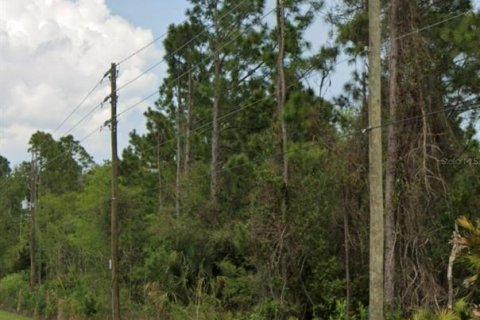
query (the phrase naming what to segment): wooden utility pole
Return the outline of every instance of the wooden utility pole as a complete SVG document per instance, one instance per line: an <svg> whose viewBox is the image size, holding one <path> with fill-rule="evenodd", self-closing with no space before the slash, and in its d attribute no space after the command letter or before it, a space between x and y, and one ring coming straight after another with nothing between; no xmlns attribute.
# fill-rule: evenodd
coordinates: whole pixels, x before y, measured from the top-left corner
<svg viewBox="0 0 480 320"><path fill-rule="evenodd" d="M120 313L119 282L118 245L119 230L118 229L118 167L117 144L117 117L116 110L117 100L116 87L117 67L115 63L112 63L110 71L111 93L110 99L111 103L111 118L110 122L111 126L111 138L112 160L112 173L111 218L111 256L112 296L112 320L121 320Z"/></svg>
<svg viewBox="0 0 480 320"><path fill-rule="evenodd" d="M30 233L29 243L30 251L30 287L33 288L37 282L36 263L36 199L37 193L36 189L37 185L37 178L36 155L35 150L31 150L32 155L31 164L31 185L30 190L31 192L29 206L31 218Z"/></svg>
<svg viewBox="0 0 480 320"><path fill-rule="evenodd" d="M383 203L382 150L381 109L381 67L380 52L381 38L380 15L380 0L369 0L369 95L368 99L369 113L369 181L370 203L370 242L369 246L370 250L369 265L369 320L383 320L383 301L384 299L383 290L384 231Z"/></svg>

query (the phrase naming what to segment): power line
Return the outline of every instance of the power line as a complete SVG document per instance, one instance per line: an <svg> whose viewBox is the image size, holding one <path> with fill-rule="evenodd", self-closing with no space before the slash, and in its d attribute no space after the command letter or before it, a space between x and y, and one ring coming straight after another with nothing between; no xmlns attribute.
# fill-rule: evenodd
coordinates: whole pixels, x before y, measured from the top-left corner
<svg viewBox="0 0 480 320"><path fill-rule="evenodd" d="M432 24L416 30L412 32L407 33L396 38L398 40L409 36L414 34L434 27L446 22L457 18L467 13L468 11L456 15L452 17L447 18ZM119 113L119 118L123 114L136 107L149 99L157 94L156 90L136 103L126 108L126 109ZM205 59L193 67L181 74L171 81L166 84L171 85L187 74L197 66L204 62L203 61L207 59ZM341 64L350 60L348 57L334 64L332 67L335 67ZM261 18L263 19L270 14L276 9L274 8L267 13ZM220 49L224 47L230 43L236 40L240 35L225 44ZM238 110L232 112L235 113L242 110L247 107L243 107ZM211 122L204 125L211 125Z"/></svg>
<svg viewBox="0 0 480 320"><path fill-rule="evenodd" d="M168 31L167 31L155 38L150 42L145 45L132 53L118 62L117 61L117 66L118 66L126 61L130 59L141 52L157 42L158 41L167 35L168 35ZM182 23L186 21L188 20L186 19L181 22Z"/></svg>
<svg viewBox="0 0 480 320"><path fill-rule="evenodd" d="M201 60L201 61L182 73L166 84L167 86L177 82L180 79L185 76L190 72L200 65L204 63L207 59L207 57ZM136 103L128 107L117 115L120 117L123 114L136 107L145 101L157 94L157 90L154 91ZM218 50L220 50L224 48L238 39L243 34L239 34L239 35L233 38L229 41L218 48ZM262 20L272 13L273 11L274 13L275 8L272 9L262 16ZM120 88L125 86L121 86L117 89L117 93Z"/></svg>
<svg viewBox="0 0 480 320"><path fill-rule="evenodd" d="M104 101L96 105L92 108L78 121L68 130L65 132L64 132L62 136L65 136L71 132L76 128L84 121L97 109L103 106L103 105L106 100L106 98Z"/></svg>
<svg viewBox="0 0 480 320"><path fill-rule="evenodd" d="M463 112L480 109L480 103L475 103L459 109L457 106L430 112L423 115L415 116L385 123L379 126L373 127L365 127L361 129L357 129L345 134L340 135L335 137L336 140L340 140L352 137L358 135L365 135L370 130L385 128L390 125L398 124L421 119L440 113L451 111ZM258 163L281 156L285 153L288 154L294 153L311 148L320 144L329 143L324 141L310 141L299 147L277 154L252 160L235 166L219 169L218 172L227 172L242 168L252 164ZM129 196L134 196L144 194L153 191L159 191L174 187L174 183L170 183L159 187L141 190L137 192L130 193ZM189 182L200 180L210 177L210 173L189 177ZM101 127L96 129L79 141L85 140L92 135L92 134L101 129ZM75 210L76 213L85 213L89 212L94 209ZM103 201L108 201L110 198L108 194L103 196ZM126 199L126 197L119 197L119 199Z"/></svg>
<svg viewBox="0 0 480 320"><path fill-rule="evenodd" d="M403 38L407 37L411 35L416 34L421 32L432 28L442 24L460 17L465 15L471 11L465 11L453 16L439 21L424 27L420 28L417 29L413 31L400 36L395 39L395 40L399 40Z"/></svg>
<svg viewBox="0 0 480 320"><path fill-rule="evenodd" d="M81 143L87 140L88 139L94 134L98 131L99 132L101 132L104 127L104 125L100 125L102 126L97 127L92 131L78 141L80 143Z"/></svg>
<svg viewBox="0 0 480 320"><path fill-rule="evenodd" d="M170 53L159 61L151 66L135 77L125 83L124 83L117 88L117 92L121 90L125 87L136 81L152 70L158 66L163 62L164 62L167 57L176 53L183 49L210 28L213 26L208 27L204 27L203 30L196 35L174 51L174 52ZM117 63L117 66L150 46L160 39L167 35L168 35L168 31L163 34L152 41L143 47L133 53L126 58ZM223 20L229 14L235 10L247 0L242 1L219 18L219 21ZM275 8L274 8L261 17L261 21L267 16L273 12ZM308 13L316 8L312 4L306 13ZM186 21L189 19L184 19L181 23Z"/></svg>
<svg viewBox="0 0 480 320"><path fill-rule="evenodd" d="M271 98L270 96L266 96L252 102L245 104L240 107L233 110L219 117L219 122L233 115L234 114L251 107ZM107 119L104 124L99 127L97 127L82 138L77 142L80 143L88 139L96 133L101 131L106 125L110 121ZM208 128L213 123L210 121L208 121L189 131L191 134L197 131L201 131L196 133L197 134L204 132L199 130ZM146 150L150 150L156 147L162 146L174 140L175 139L170 139L163 142L159 145L156 145L146 149ZM314 68L310 68L299 77L299 81L300 80L314 70ZM148 96L131 106L136 106L149 98ZM50 163L61 157L61 155L57 156L57 157L50 159ZM292 88L298 84L293 84L289 86L288 85L287 89ZM242 80L246 80L245 76ZM123 111L126 112L127 110Z"/></svg>
<svg viewBox="0 0 480 320"><path fill-rule="evenodd" d="M365 127L360 129L356 129L348 133L342 134L336 137L338 141L350 137L360 134L366 134L368 131L383 128L390 126L422 119L435 115L451 111L452 112L459 112L461 113L480 109L480 103L477 102L470 104L463 107L453 106L455 107L444 108L426 113L422 115L408 117L403 119L384 123L378 126L370 127ZM256 163L270 159L274 159L277 157L284 155L284 153L279 153L265 158L249 161L237 166L220 169L217 172L222 172L240 168L251 164ZM311 147L324 142L322 141L313 141L296 149L288 150L285 154L287 154ZM97 132L101 131L104 125L96 128L78 141L80 143L88 139ZM64 155L59 155L51 159L40 168L38 169L43 169L48 164L56 163L55 162ZM161 190L167 187L173 187L173 184L169 184L168 186L164 186L141 191L140 193L145 193L150 191ZM210 176L210 171L206 174L189 179L189 181L203 179ZM237 113L240 110L236 109ZM471 100L477 100L475 98ZM258 102L262 99L256 101ZM150 150L150 148L145 150ZM160 144L164 145L165 143Z"/></svg>
<svg viewBox="0 0 480 320"><path fill-rule="evenodd" d="M162 63L166 61L167 57L172 56L182 50L198 38L209 29L212 27L205 27L193 37L188 40L178 48L173 51L165 56L159 61L151 66L135 77L127 82L122 84L117 88L116 92L120 91L127 86L136 81L152 70L158 66ZM152 45L157 41L167 35L168 31L156 38L156 39L140 49L133 53L129 56L121 61L122 62L117 63L117 66ZM230 9L218 19L221 21L231 13L242 5L246 0L243 0L237 4L237 5ZM183 20L187 21L188 19Z"/></svg>
<svg viewBox="0 0 480 320"><path fill-rule="evenodd" d="M101 131L104 127L104 125L97 127L82 138L76 142L78 142L79 145L80 144L88 139L96 133ZM59 159L65 155L62 154L60 154L55 157L49 160L45 163L44 163L43 167L39 167L40 170L45 168L46 165L55 163L56 160Z"/></svg>
<svg viewBox="0 0 480 320"><path fill-rule="evenodd" d="M269 96L261 98L250 103L248 103L223 115L219 117L219 121L225 119L234 114L258 104L266 100L272 98ZM82 138L77 142L80 143L86 140L92 136L96 133L101 131L106 125L109 121L109 119L107 119L104 124L99 127L97 127ZM190 130L190 134L200 130L208 128L212 124L211 120L207 122L203 123L200 126ZM145 97L133 105L128 108L130 109L138 105L147 100L157 92ZM155 145L154 147L162 146L174 140L175 139L170 139L165 141L159 145ZM60 155L50 160L50 162L54 161L62 156ZM311 67L302 77L304 76L313 70ZM297 85L296 84L288 86L290 88ZM154 148L151 147L145 150L150 150ZM128 109L119 114L119 115L129 110ZM117 120L119 117L117 115ZM95 108L91 110L90 111L94 110Z"/></svg>
<svg viewBox="0 0 480 320"><path fill-rule="evenodd" d="M51 134L53 139L53 134L60 129L63 125L84 103L95 91L103 82L103 81L108 74L106 72L99 82L96 83L96 84L81 101L71 112L56 128ZM106 102L108 97L103 100L104 101L96 105L91 109L78 121L76 123L60 136L60 138L64 137L72 131L82 123L89 116L99 107L100 107ZM46 143L42 143L38 148L42 148L45 144ZM23 160L26 161L27 159Z"/></svg>
<svg viewBox="0 0 480 320"><path fill-rule="evenodd" d="M95 85L81 101L59 125L53 130L52 135L59 130L84 103L95 91L102 83L104 78L109 74L105 73L101 80L95 84ZM84 121L98 108L102 106L108 99L108 96L104 101L96 105L92 108L77 122L62 135L63 136L67 135L80 125ZM116 92L120 91L120 90L134 82L159 65L169 56L167 54L163 59L147 69L140 74L136 77L130 80L117 88ZM163 37L168 34L168 31L156 38L151 42L134 52L130 55L120 61L117 65L126 61L147 48ZM202 31L186 42L169 55L173 55L183 49L205 32L209 28L204 28ZM224 19L225 17L236 9L246 1L244 0L240 2L226 13L220 17L220 21ZM155 94L153 93L143 99L133 106L133 107L152 97ZM120 115L123 113L119 113L119 117Z"/></svg>
<svg viewBox="0 0 480 320"><path fill-rule="evenodd" d="M480 103L475 103L462 108L452 107L430 112L423 115L409 117L395 121L388 122L376 127L365 127L361 129L356 129L351 132L337 136L337 140L340 140L358 135L365 135L369 130L380 129L388 126L422 119L433 115L450 111L464 112L474 110L480 109ZM299 147L280 153L266 157L246 162L236 166L222 168L217 171L220 172L226 172L245 167L252 164L259 163L282 156L284 153L288 154L293 153L313 147L325 142L323 141L310 141ZM173 188L175 185L171 182L170 184L159 187L141 190L142 191L133 193L133 195L145 194L152 191L165 191L168 187ZM207 174L199 175L195 177L191 177L187 180L190 182L204 179L210 177L210 171ZM91 133L82 140L83 140L89 137L93 133ZM105 195L105 200L109 200L109 197ZM87 210L80 212L89 212ZM98 128L94 132L99 130Z"/></svg>
<svg viewBox="0 0 480 320"><path fill-rule="evenodd" d="M471 11L466 11L461 13L426 26L407 33L399 36L394 40L399 40L412 35L432 28L442 24L449 21L453 20L466 14ZM157 93L157 90L147 96L137 103L136 103L120 113L119 115L128 111L133 108L137 106L146 100L147 100ZM120 86L118 90L119 90L134 81L158 65L158 63L147 70L136 78L133 79L125 84ZM167 86L177 81L184 76L189 72L194 69L194 66L167 84ZM345 62L350 61L350 58L346 58L336 63L331 67L337 66ZM276 9L274 8L261 17L263 19L270 14ZM236 37L229 42L220 48L226 47L225 46L236 40L239 36ZM200 62L196 66L200 65L205 59Z"/></svg>
<svg viewBox="0 0 480 320"><path fill-rule="evenodd" d="M423 31L432 28L441 24L459 17L467 13L468 12L464 12L451 17L447 18L432 24L416 30L416 31L407 33L400 36L396 38L398 40L414 34L420 31ZM269 98L268 96L254 102L244 105L237 109L233 110L227 114L221 116L220 118L223 119L231 115L253 106ZM117 115L120 116L125 113L141 104L157 94L157 91L153 92L136 103L130 106L121 112ZM174 79L166 84L167 86L174 83L187 74L197 66L203 62L202 60L200 63L178 76ZM203 124L196 128L191 130L190 133L197 131L212 125L211 121ZM335 63L332 67L335 67L341 64L350 60L348 57ZM298 80L300 80L313 71L315 67L311 67L308 71L303 74ZM262 18L263 19L274 11L274 7L273 9L266 13ZM174 140L175 139L170 139L163 142L160 146L164 145ZM294 84L287 87L288 90L296 84ZM236 38L231 40L232 41L236 41ZM224 46L228 45L230 43L226 43ZM146 150L154 149L152 148Z"/></svg>
<svg viewBox="0 0 480 320"><path fill-rule="evenodd" d="M397 39L401 39L406 37L429 29L462 16L468 13L470 11L467 11L426 26L415 30L406 34L397 37ZM89 92L82 100L67 117L57 126L53 132L55 132L64 125L69 118L75 113L98 87L101 85L102 81L105 77L105 75ZM128 111L132 109L150 98L158 92L156 91L149 95L120 113L119 112L119 116ZM65 133L66 134L70 132L75 128L82 122L97 108L103 104L102 102L89 111L84 117ZM119 64L124 62L140 52L153 43L152 43L145 46L133 53L128 57L119 62ZM104 126L100 126L80 140L82 141L86 140L96 132L101 130ZM338 62L333 66L336 66L344 62L349 61L349 59L345 59ZM261 18L263 19L274 11L273 9ZM186 74L185 73L173 80L175 81ZM157 41L164 35L158 37ZM237 112L241 110L235 111Z"/></svg>
<svg viewBox="0 0 480 320"><path fill-rule="evenodd" d="M61 122L51 133L52 137L73 115L76 111L82 107L82 106L87 100L99 87L102 83L105 76L103 76L100 81L97 82L92 88L83 98ZM70 129L65 133L60 137L64 136L73 130L80 123L77 123L74 127ZM46 143L47 142L44 142L37 147L39 148L43 147ZM22 162L26 161L28 160L27 156ZM83 121L85 117L80 120Z"/></svg>
<svg viewBox="0 0 480 320"><path fill-rule="evenodd" d="M99 87L103 82L104 78L109 74L106 73L94 86L84 97L76 106L58 126L53 130L51 134L53 139L53 134L59 130L71 117L87 100ZM63 134L60 138L65 136L75 128L82 122L97 108L103 104L103 102L93 108L79 121L72 127ZM92 132L84 138L84 140L94 134L97 129ZM47 142L45 141L39 145L38 148L44 147ZM6 180L5 183L0 186L2 189L6 184ZM58 156L50 160L55 160L60 157ZM29 160L26 157L22 162ZM81 143L81 141L78 142ZM43 168L38 168L41 169Z"/></svg>
<svg viewBox="0 0 480 320"><path fill-rule="evenodd" d="M52 132L52 135L58 131L71 117L85 102L96 90L102 83L105 77L105 75L104 75L87 94L80 102L68 115Z"/></svg>
<svg viewBox="0 0 480 320"><path fill-rule="evenodd" d="M101 126L96 128L90 132L85 136L76 142L80 143L79 144L83 142L92 136L97 132L100 132L104 127L103 125ZM46 161L41 167L39 166L38 168L39 170L44 169L46 165L54 164L57 160L64 156L63 154L60 154Z"/></svg>
<svg viewBox="0 0 480 320"><path fill-rule="evenodd" d="M455 106L447 108L443 108L438 110L429 112L422 115L408 117L398 120L384 123L378 126L370 127L365 127L360 129L356 129L348 133L337 136L337 140L341 140L347 138L360 134L366 134L368 131L387 127L391 125L396 125L426 118L434 115L449 112L457 112L461 113L474 110L480 110L480 103L476 102L462 107ZM220 172L236 169L255 163L278 157L284 155L281 153L262 159L252 160L241 165L222 169L217 172ZM320 141L313 141L301 147L287 151L286 154L299 151L303 149L311 147L324 142ZM101 131L105 126L103 125L96 128L78 141L80 143L86 140L96 133ZM190 180L188 181L202 179L211 175L209 171L208 173L200 176L188 179ZM49 165L53 163L64 155L59 155L47 161ZM158 190L162 188L155 188L151 189L145 190L139 193ZM265 97L252 103L257 103L271 97ZM206 123L195 129L198 130L204 128ZM241 108L233 110L233 112L239 112ZM171 139L161 144L160 146L171 140ZM175 185L171 184L167 187L172 187ZM470 100L477 100L475 97ZM150 150L153 148L149 148L145 150ZM251 106L249 105L245 105L244 107ZM47 165L45 162L44 166ZM43 167L38 169L43 169Z"/></svg>
<svg viewBox="0 0 480 320"><path fill-rule="evenodd" d="M470 11L465 11L434 23L397 37L396 41L412 35L419 33L460 17L468 13ZM117 90L117 92L135 81L156 67L167 58L168 54L160 61L150 67L136 77L121 85ZM106 73L102 78L80 103L54 131L55 133L86 100L102 82L106 75ZM168 55L172 55L182 50L208 29L206 28ZM168 31L155 39L155 40L133 53L128 57L119 62L117 65L127 60L136 54L137 54L163 37L168 34ZM119 116L149 99L157 93L157 90L118 114ZM72 128L65 133L66 134L70 132L88 117L96 108L100 107L104 103L100 103L91 110ZM177 81L206 60L206 58L199 63L171 81L166 85L169 85ZM224 19L229 14L240 6L246 0L243 0L236 6L231 9L220 18L220 20ZM242 35L239 35L222 46L221 49L228 45L240 37ZM262 16L262 20L272 13L275 9L275 7ZM334 67L350 60L347 58L336 63L332 66ZM187 19L183 21L189 20Z"/></svg>
<svg viewBox="0 0 480 320"><path fill-rule="evenodd" d="M104 100L104 101L96 105L91 109L78 121L69 129L60 136L60 138L64 137L76 128L97 109L97 108L102 106L103 104L107 99ZM40 148L44 146L46 142L41 144L38 148ZM58 126L56 130L52 133L52 139L53 137L53 133L61 127L62 126ZM74 110L67 118L72 117L70 116L74 114ZM88 137L92 135L93 133L99 129L97 129L92 133L89 134ZM80 103L75 109L78 109L81 105ZM97 85L96 87L103 82L101 81ZM90 94L93 93L94 90L91 90ZM105 78L103 76L102 80ZM85 101L86 99L82 100ZM81 141L77 142L80 143Z"/></svg>
<svg viewBox="0 0 480 320"><path fill-rule="evenodd" d="M109 74L105 73L101 80L96 84L82 100L62 122L55 129L52 134L62 127L66 122L83 104L90 96L101 84L104 78ZM96 105L91 109L77 122L61 136L66 135L72 131L91 115L97 108L102 106L108 99L108 96L104 101ZM163 59L152 66L133 79L122 85L115 91L117 92L140 78L163 62L167 57L166 55ZM124 59L121 60L117 65L126 61L142 51L169 33L167 32L157 38L153 41L133 53ZM208 28L204 28L203 30L174 51L169 55L172 55L178 52L187 46L202 34L208 30ZM140 104L155 95L157 91L155 91L143 99L122 112L118 113L118 117L124 113ZM246 0L243 0L219 18L221 22L225 17L243 4ZM80 141L86 140L95 133L103 128L103 125L88 134L88 135ZM221 49L235 40L242 35L239 35L220 48ZM274 9L272 9L260 19L263 19L274 11ZM173 80L175 81L179 79L187 73L184 73ZM203 62L207 59L204 59L198 65Z"/></svg>
<svg viewBox="0 0 480 320"><path fill-rule="evenodd" d="M363 135L372 130L381 129L389 126L422 119L431 116L441 113L452 111L463 112L480 109L480 103L476 103L461 109L457 107L445 108L416 116L409 117L395 121L391 121L374 127L365 127L361 129L356 129L351 132L337 136L337 140L341 140L347 138L352 137L359 134ZM236 166L219 169L218 172L223 172L241 168L255 163L259 163L271 159L275 159L285 154L293 153L310 148L324 142L325 141L312 141L296 148L270 156L254 160L248 161ZM174 187L174 184L163 185L163 186L140 191L135 194L141 194L153 191L157 191L164 190L168 187ZM205 174L194 177L188 179L189 182L198 180L202 180L210 176L211 172L210 171Z"/></svg>
<svg viewBox="0 0 480 320"><path fill-rule="evenodd" d="M252 107L271 98L271 96L265 96L254 101L244 104L239 107L232 110L223 115L219 116L218 120L221 121L239 112ZM212 125L214 121L208 120L202 123L197 127L190 130L190 134L199 134L203 132L202 129L206 129ZM177 138L172 138L165 141L158 145L156 145L146 149L145 151L151 150L151 149L163 146L175 140ZM314 68L310 68L305 72L297 79L300 80L305 77L314 70ZM148 97L146 97L139 102L132 106L132 107L137 105L148 99ZM286 89L290 89L298 85L297 83L288 86ZM181 138L185 136L185 134L180 134ZM246 80L245 76L242 80ZM239 83L235 86L238 87ZM124 111L125 113L128 109Z"/></svg>

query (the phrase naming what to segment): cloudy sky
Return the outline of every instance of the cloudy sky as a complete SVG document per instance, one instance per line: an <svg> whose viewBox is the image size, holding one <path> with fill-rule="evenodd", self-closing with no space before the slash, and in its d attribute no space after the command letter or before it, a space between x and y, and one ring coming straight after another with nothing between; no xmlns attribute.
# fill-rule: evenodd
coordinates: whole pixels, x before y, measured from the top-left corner
<svg viewBox="0 0 480 320"><path fill-rule="evenodd" d="M29 137L37 130L53 133L56 139L68 132L74 135L75 139L80 140L101 126L109 118L109 105L99 108L69 132L72 127L105 98L109 89L108 78L104 79L95 91L62 126L57 128L79 104L90 90L97 84L108 69L111 62L118 62L165 32L169 24L182 22L188 4L185 0L0 0L0 153L14 164L29 159L27 152ZM156 91L166 68L160 65L124 89L119 94L119 113ZM157 43L120 65L119 87L162 59L161 40ZM122 149L128 142L128 133L134 129L142 132L144 125L142 114L147 107L153 105L154 97L138 105L119 119L119 144ZM82 143L98 162L109 158L109 130L98 130ZM316 24L307 34L317 47L326 39L328 31L319 18ZM334 84L327 95L332 95L339 91L348 72L348 66L340 66L337 75L331 80Z"/></svg>
<svg viewBox="0 0 480 320"><path fill-rule="evenodd" d="M136 49L153 40L157 31L166 30L168 24L182 20L185 5L184 1L126 1L82 0L78 1L64 0L0 0L0 153L14 163L27 159L28 138L37 130L52 132L64 120L108 70L111 62L120 61ZM159 66L120 92L119 112L157 89L163 69ZM151 47L122 64L118 81L119 85L131 79L162 58L163 53L160 45ZM83 105L53 134L57 139L64 134L108 94L108 77ZM152 102L146 101L120 119L120 138L122 147L126 144L128 132L137 127L142 127L141 113ZM83 143L89 152L99 161L108 158L109 131L105 130L96 133ZM108 105L95 112L71 132L78 141L98 127L109 117ZM141 19L148 19L151 26L155 20L157 27L154 31L141 26Z"/></svg>
<svg viewBox="0 0 480 320"><path fill-rule="evenodd" d="M15 164L28 159L28 139L37 130L53 133L56 139L67 133L73 134L76 140L81 140L102 125L109 117L109 105L95 111L82 122L78 122L105 98L109 89L108 78L104 79L92 95L76 111L75 109L91 89L97 84L108 69L111 63L120 61L131 53L164 33L169 24L182 22L188 4L186 0L77 0L0 0L0 153ZM156 91L166 68L161 65L127 87L119 93L119 113ZM163 56L161 41L120 65L119 86L140 74L144 70L161 60ZM149 106L153 105L154 96L134 108L119 119L119 143L121 148L127 144L129 132L135 128L141 132L144 126L142 113ZM109 130L99 130L81 142L98 162L109 158ZM75 111L59 129L59 126L74 109Z"/></svg>

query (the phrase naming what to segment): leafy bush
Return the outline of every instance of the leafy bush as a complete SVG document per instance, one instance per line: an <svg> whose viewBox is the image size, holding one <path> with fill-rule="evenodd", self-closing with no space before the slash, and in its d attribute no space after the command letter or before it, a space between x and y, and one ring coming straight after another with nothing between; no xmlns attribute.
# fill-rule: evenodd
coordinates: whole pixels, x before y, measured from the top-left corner
<svg viewBox="0 0 480 320"><path fill-rule="evenodd" d="M23 310L32 310L34 305L34 298L29 287L28 275L25 271L20 273L16 273L10 274L0 280L0 303L2 307L18 311Z"/></svg>
<svg viewBox="0 0 480 320"><path fill-rule="evenodd" d="M329 320L340 320L347 319L346 301L341 300L336 302L335 312L329 317ZM355 314L349 315L348 319L355 320L367 320L368 318L368 308L363 305L359 303L356 311Z"/></svg>

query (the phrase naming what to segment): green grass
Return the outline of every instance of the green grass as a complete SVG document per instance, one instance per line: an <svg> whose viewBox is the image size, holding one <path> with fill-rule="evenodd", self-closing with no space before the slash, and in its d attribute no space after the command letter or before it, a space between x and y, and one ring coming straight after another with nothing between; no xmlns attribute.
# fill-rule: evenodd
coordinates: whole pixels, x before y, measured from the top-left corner
<svg viewBox="0 0 480 320"><path fill-rule="evenodd" d="M0 311L0 320L29 320L29 318L28 318L14 314L2 311Z"/></svg>

